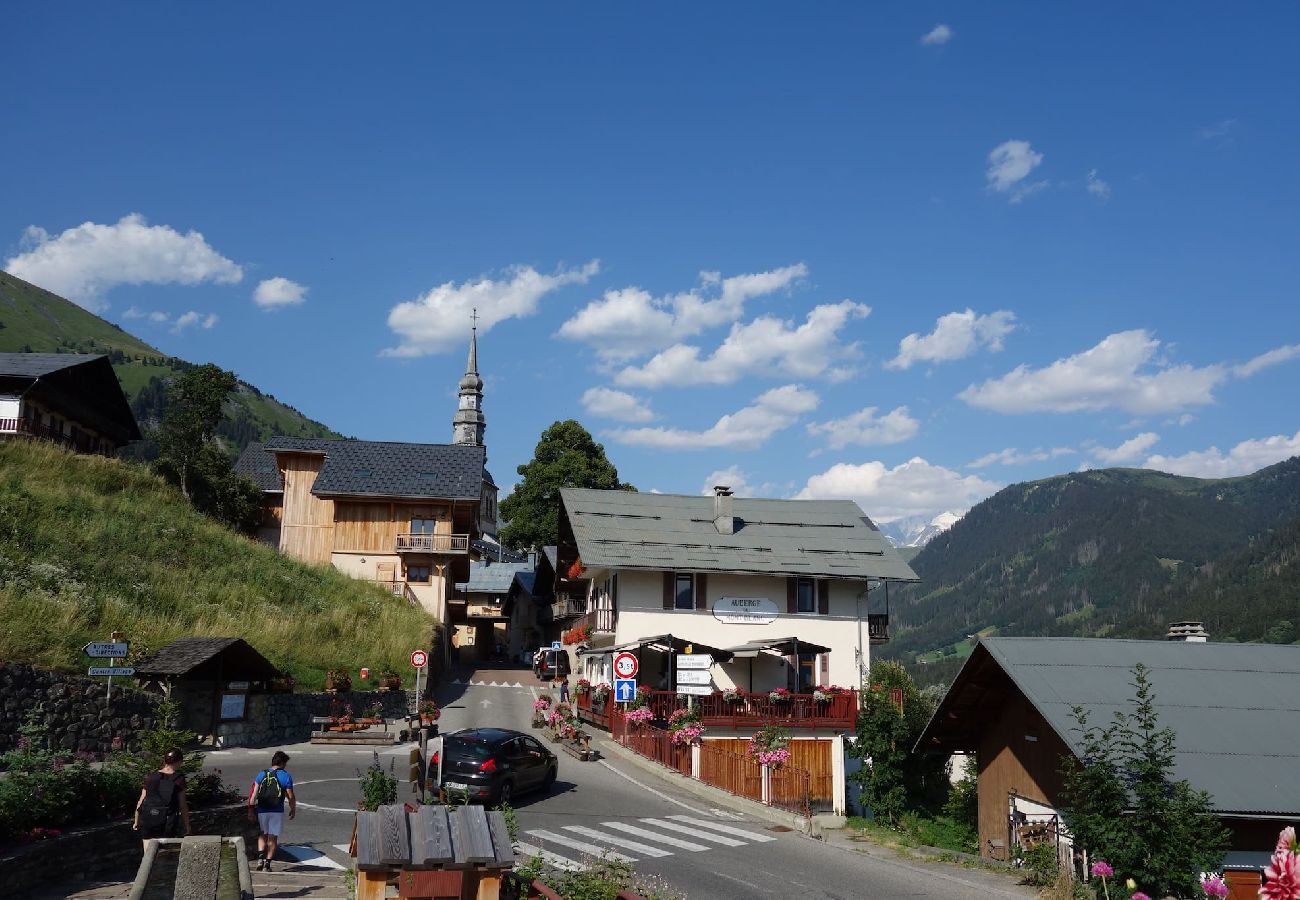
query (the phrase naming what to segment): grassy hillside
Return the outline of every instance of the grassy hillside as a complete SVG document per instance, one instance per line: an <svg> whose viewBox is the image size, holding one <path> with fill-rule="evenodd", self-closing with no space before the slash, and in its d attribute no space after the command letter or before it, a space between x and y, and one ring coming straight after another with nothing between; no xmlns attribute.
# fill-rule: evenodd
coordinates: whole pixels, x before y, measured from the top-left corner
<svg viewBox="0 0 1300 900"><path fill-rule="evenodd" d="M191 363L166 355L118 327L64 299L9 274L0 271L0 352L75 352L108 354L143 429L161 419L167 379ZM293 408L241 381L227 408L227 413L218 433L235 454L249 442L277 435L308 437L340 437L337 433L306 417Z"/></svg>
<svg viewBox="0 0 1300 900"><path fill-rule="evenodd" d="M953 669L971 646L970 635L990 627L1005 635L1162 636L1169 620L1204 619L1215 637L1248 640L1281 640L1286 630L1274 627L1283 616L1286 578L1296 572L1296 538L1300 521L1300 461L1298 457L1241 478L1211 480L1186 478L1143 470L1116 469L1077 473L1010 486L972 509L954 528L932 541L911 562L923 583L898 591L893 598L892 640L882 655L933 666L933 674Z"/></svg>
<svg viewBox="0 0 1300 900"><path fill-rule="evenodd" d="M178 492L135 463L74 455L57 448L23 442L0 442L0 659L25 661L65 670L81 670L88 664L80 649L89 640L104 640L115 628L129 636L135 658L181 636L240 636L307 685L321 686L327 668L368 666L409 673L409 650L427 643L432 620L424 613L370 585L355 581L329 568L304 565L239 536L194 512Z"/></svg>

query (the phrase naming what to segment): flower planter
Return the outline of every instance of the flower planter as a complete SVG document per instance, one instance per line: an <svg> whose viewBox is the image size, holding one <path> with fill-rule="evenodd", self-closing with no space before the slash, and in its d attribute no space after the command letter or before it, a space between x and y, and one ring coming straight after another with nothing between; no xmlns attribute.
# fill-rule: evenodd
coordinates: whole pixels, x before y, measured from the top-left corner
<svg viewBox="0 0 1300 900"><path fill-rule="evenodd" d="M399 675L388 678L382 678L380 682L380 686L383 690L390 691L397 691L402 689L402 681Z"/></svg>

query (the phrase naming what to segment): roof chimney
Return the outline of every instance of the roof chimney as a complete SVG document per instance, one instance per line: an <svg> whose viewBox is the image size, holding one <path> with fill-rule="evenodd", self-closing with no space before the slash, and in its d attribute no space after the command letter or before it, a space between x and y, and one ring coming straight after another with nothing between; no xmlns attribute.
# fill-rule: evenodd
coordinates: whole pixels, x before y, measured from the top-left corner
<svg viewBox="0 0 1300 900"><path fill-rule="evenodd" d="M1201 622L1193 621L1171 622L1166 637L1166 641L1175 641L1203 643L1208 641L1208 633Z"/></svg>
<svg viewBox="0 0 1300 900"><path fill-rule="evenodd" d="M720 486L714 486L714 524L720 534L730 535L735 533L735 521L733 513L732 496L732 491L729 486Z"/></svg>

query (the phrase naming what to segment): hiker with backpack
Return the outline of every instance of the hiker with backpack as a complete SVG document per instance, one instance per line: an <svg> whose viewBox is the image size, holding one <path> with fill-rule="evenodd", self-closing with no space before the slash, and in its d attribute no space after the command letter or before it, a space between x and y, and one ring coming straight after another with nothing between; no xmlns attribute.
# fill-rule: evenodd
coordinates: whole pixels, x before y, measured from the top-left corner
<svg viewBox="0 0 1300 900"><path fill-rule="evenodd" d="M180 749L171 749L165 754L162 768L149 774L146 778L135 809L133 829L139 831L146 847L151 839L175 836L178 815L186 836L190 833L189 812L185 794L186 782L185 775L180 770L184 757Z"/></svg>
<svg viewBox="0 0 1300 900"><path fill-rule="evenodd" d="M258 773L253 782L247 801L249 818L259 823L258 849L259 853L258 871L271 871L271 863L276 853L279 837L282 831L286 798L288 802L288 816L292 820L297 812L292 776L284 769L290 757L281 750L273 754L271 767Z"/></svg>

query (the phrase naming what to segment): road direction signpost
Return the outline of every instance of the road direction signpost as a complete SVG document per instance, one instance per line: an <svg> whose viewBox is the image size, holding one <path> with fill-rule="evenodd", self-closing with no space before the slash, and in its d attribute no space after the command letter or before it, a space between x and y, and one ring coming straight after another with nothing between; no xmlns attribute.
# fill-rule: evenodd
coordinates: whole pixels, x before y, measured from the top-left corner
<svg viewBox="0 0 1300 900"><path fill-rule="evenodd" d="M635 680L639 670L639 662L636 656L629 652L624 651L619 653L614 657L613 666L615 677L620 680Z"/></svg>
<svg viewBox="0 0 1300 900"><path fill-rule="evenodd" d="M683 684L679 682L676 688L676 693L685 695L706 696L711 695L714 691L712 685L699 685Z"/></svg>
<svg viewBox="0 0 1300 900"><path fill-rule="evenodd" d="M713 682L709 671L700 669L682 669L677 672L676 682L678 686L684 685L709 685Z"/></svg>
<svg viewBox="0 0 1300 900"><path fill-rule="evenodd" d="M614 693L616 702L623 703L629 703L635 700L637 691L636 686L636 682L634 678L616 678L614 686Z"/></svg>
<svg viewBox="0 0 1300 900"><path fill-rule="evenodd" d="M113 642L92 642L85 645L82 651L88 656L94 658L125 658L129 651L129 642Z"/></svg>
<svg viewBox="0 0 1300 900"><path fill-rule="evenodd" d="M91 667L87 673L92 676L107 676L106 689L106 698L111 700L112 677L134 675L134 668L115 665L124 661L129 651L129 642L124 640L123 632L113 631L109 641L87 643L83 648L83 652L92 659L108 659L109 666Z"/></svg>
<svg viewBox="0 0 1300 900"><path fill-rule="evenodd" d="M713 660L710 654L684 654L680 653L675 655L675 665L678 670L709 670L713 664Z"/></svg>
<svg viewBox="0 0 1300 900"><path fill-rule="evenodd" d="M116 676L131 676L135 674L135 667L121 667L114 666L110 667L90 667L88 670L88 675L93 676L107 676L110 678Z"/></svg>

